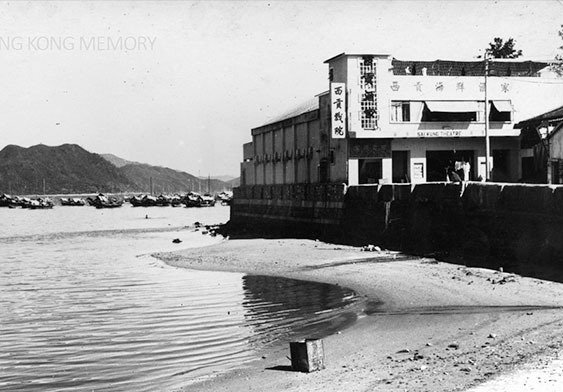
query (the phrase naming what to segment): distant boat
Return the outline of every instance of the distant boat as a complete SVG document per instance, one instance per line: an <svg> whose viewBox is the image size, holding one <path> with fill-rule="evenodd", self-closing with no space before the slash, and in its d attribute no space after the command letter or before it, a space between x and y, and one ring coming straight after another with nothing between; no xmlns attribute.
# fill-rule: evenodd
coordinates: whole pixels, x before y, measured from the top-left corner
<svg viewBox="0 0 563 392"><path fill-rule="evenodd" d="M49 209L53 208L54 204L53 203L50 199L46 198L46 199L39 198L37 199L33 199L23 198L21 204L20 204L22 208L29 209Z"/></svg>
<svg viewBox="0 0 563 392"><path fill-rule="evenodd" d="M83 206L85 205L85 201L83 199L77 198L61 198L60 201L61 205L64 206Z"/></svg>
<svg viewBox="0 0 563 392"><path fill-rule="evenodd" d="M11 196L7 194L4 194L0 195L0 207L8 207L14 204L14 198Z"/></svg>
<svg viewBox="0 0 563 392"><path fill-rule="evenodd" d="M120 200L114 197L108 197L100 193L100 194L93 198L87 198L89 205L93 206L99 209L104 208L114 208L121 207L123 203L123 200Z"/></svg>
<svg viewBox="0 0 563 392"><path fill-rule="evenodd" d="M211 207L215 205L215 198L212 194L208 193L205 193L205 194L201 196L200 203L199 207Z"/></svg>
<svg viewBox="0 0 563 392"><path fill-rule="evenodd" d="M217 195L217 199L220 200L222 205L229 205L232 203L233 193L229 191L223 191Z"/></svg>
<svg viewBox="0 0 563 392"><path fill-rule="evenodd" d="M133 207L139 207L165 206L178 206L182 204L182 197L178 195L171 196L167 195L160 195L156 197L148 195L140 195L138 196L134 196L129 199L129 201Z"/></svg>
<svg viewBox="0 0 563 392"><path fill-rule="evenodd" d="M184 203L186 207L199 207L201 203L201 196L199 193L195 192L188 192L183 199L183 205Z"/></svg>

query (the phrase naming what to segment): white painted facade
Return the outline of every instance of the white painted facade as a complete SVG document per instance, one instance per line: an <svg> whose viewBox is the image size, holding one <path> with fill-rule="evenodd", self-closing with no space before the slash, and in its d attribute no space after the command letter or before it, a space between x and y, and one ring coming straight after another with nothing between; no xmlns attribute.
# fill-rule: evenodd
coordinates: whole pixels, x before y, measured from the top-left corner
<svg viewBox="0 0 563 392"><path fill-rule="evenodd" d="M377 146L363 150L359 149L361 156L354 156L353 148L348 149L348 184L355 185L366 181L374 182L373 174L361 176L362 166L376 174L375 182L396 182L399 177L405 181L415 183L440 180L441 163L447 160L449 150L452 157L461 156L472 163L470 180L481 180L487 177L485 161L485 76L430 76L420 69L418 75L394 75L392 57L388 55L352 55L342 54L326 61L333 82L345 83L348 101L347 112L347 137L352 144L354 139L368 139L377 144L377 139L385 144L380 155L367 156L364 151L377 151ZM521 153L519 141L520 130L514 128L514 124L521 120L545 111L563 102L563 80L536 76L488 76L487 81L487 97L490 120L488 131L490 143L490 162L492 180L517 182L522 176L521 159L527 152ZM409 166L404 168L404 174L399 176L395 166L404 162ZM366 75L374 74L372 85L366 82ZM365 114L372 110L373 118ZM458 114L462 116L462 121L455 118ZM495 118L490 111L496 111ZM446 180L446 170L442 178Z"/></svg>

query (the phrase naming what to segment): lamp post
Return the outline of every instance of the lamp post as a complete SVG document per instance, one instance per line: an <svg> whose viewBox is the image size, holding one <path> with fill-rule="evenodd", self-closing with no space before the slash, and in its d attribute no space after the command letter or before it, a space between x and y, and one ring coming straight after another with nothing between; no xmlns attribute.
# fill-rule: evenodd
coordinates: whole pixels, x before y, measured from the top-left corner
<svg viewBox="0 0 563 392"><path fill-rule="evenodd" d="M484 75L484 87L485 105L484 109L485 123L485 167L486 171L485 176L485 181L489 181L490 179L491 170L489 156L490 158L490 149L489 126L489 115L488 94L488 90L487 85L489 65L488 60L488 53L489 52L485 51L484 58L484 66L485 70Z"/></svg>

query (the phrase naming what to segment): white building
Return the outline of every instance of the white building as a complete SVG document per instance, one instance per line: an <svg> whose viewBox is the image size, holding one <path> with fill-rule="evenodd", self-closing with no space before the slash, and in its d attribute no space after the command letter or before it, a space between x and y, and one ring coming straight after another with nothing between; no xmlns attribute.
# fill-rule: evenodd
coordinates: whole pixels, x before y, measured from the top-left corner
<svg viewBox="0 0 563 392"><path fill-rule="evenodd" d="M488 63L489 77L485 78L485 61L403 61L386 54L350 54L342 53L326 61L330 80L329 92L318 95L318 105L307 105L288 116L253 129L253 142L246 145L242 173L247 185L329 182L345 182L351 185L366 183L446 181L448 171L460 169L463 163L468 180L522 181L522 163L533 155L532 149L521 149L520 130L514 128L515 123L561 105L563 101L563 80L545 71L547 64L539 62L495 59ZM486 165L486 128L490 145L489 176ZM489 120L486 127L485 112ZM345 95L335 95L342 90ZM485 109L485 98L489 104Z"/></svg>

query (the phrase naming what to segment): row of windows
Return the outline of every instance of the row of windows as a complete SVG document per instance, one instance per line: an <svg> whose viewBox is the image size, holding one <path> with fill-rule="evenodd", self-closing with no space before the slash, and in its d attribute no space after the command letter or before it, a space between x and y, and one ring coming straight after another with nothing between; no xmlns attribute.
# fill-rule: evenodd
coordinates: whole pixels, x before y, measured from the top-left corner
<svg viewBox="0 0 563 392"><path fill-rule="evenodd" d="M390 121L394 123L409 122L419 123L420 122L484 122L484 101L422 101L392 101L390 109ZM489 121L496 122L510 122L512 113L510 101L491 101L489 104L489 109L488 113Z"/></svg>

